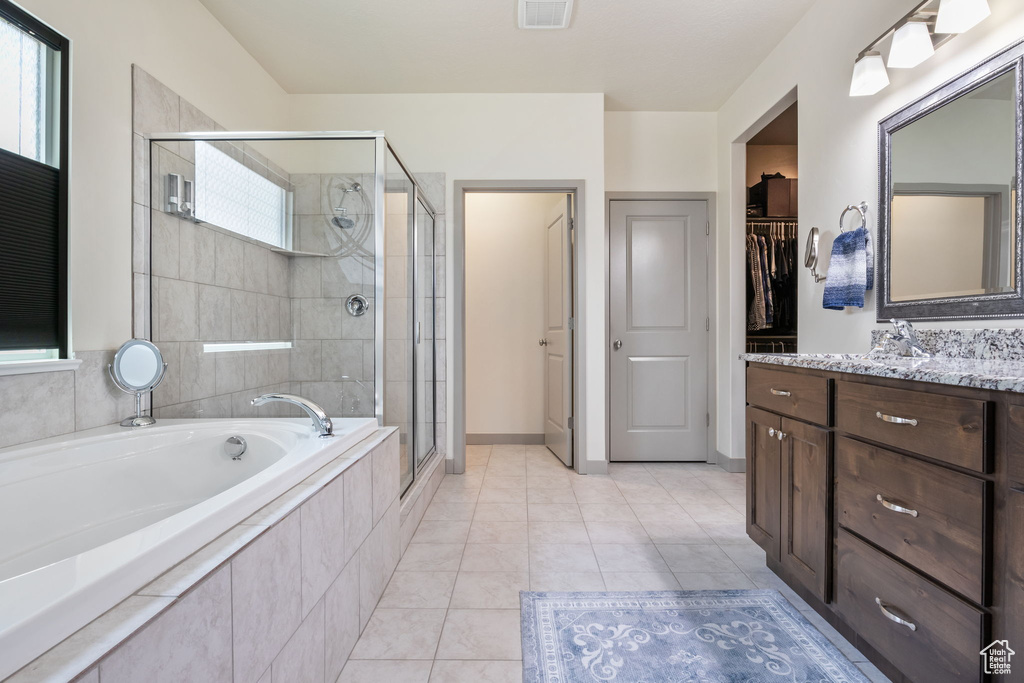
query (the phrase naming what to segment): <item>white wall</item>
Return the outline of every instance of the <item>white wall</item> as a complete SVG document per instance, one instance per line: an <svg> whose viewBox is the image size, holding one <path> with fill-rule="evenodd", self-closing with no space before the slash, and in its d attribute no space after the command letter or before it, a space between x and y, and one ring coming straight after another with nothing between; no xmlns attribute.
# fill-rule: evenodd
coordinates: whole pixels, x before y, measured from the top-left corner
<svg viewBox="0 0 1024 683"><path fill-rule="evenodd" d="M19 5L70 39L72 52L71 113L70 240L72 341L74 350L113 349L132 336L131 319L132 104L131 95L131 63L135 63L225 125L250 129L278 129L286 122L287 102L283 91L197 0L156 1L152 0L105 0L101 2L69 2L65 0L17 0Z"/></svg>
<svg viewBox="0 0 1024 683"><path fill-rule="evenodd" d="M580 316L589 341L581 364L586 378L585 448L588 460L604 461L606 448L604 403L605 399L604 220L604 95L598 94L399 94L395 95L295 95L290 98L293 113L290 128L307 130L368 129L384 130L404 162L414 171L447 173L447 207L454 206L453 182L460 180L582 179L586 184L583 229L579 239L582 272ZM453 405L452 363L448 364L448 405ZM448 315L446 337L453 337L452 316ZM450 244L454 224L447 220L447 238ZM447 292L452 288L453 272L446 273ZM450 433L447 453L453 453Z"/></svg>
<svg viewBox="0 0 1024 683"><path fill-rule="evenodd" d="M466 429L468 434L542 434L544 430L544 349L537 342L545 333L545 305L546 223L556 204L564 206L565 194L473 193L466 197L466 354L467 408Z"/></svg>
<svg viewBox="0 0 1024 683"><path fill-rule="evenodd" d="M717 190L715 138L717 114L706 112L605 112L605 184L608 191L622 192L629 191L650 192L661 191L684 192L704 192Z"/></svg>
<svg viewBox="0 0 1024 683"><path fill-rule="evenodd" d="M912 1L862 0L854 13L842 0L819 0L782 42L730 98L719 112L717 153L720 198L718 216L718 306L720 326L717 359L719 419L717 429L719 451L736 458L743 455L744 367L737 357L743 350L745 285L743 278L743 144L756 130L751 128L771 109L773 117L785 107L775 107L797 88L799 96L800 235L803 239L812 225L822 229L823 271L827 271L827 259L843 206L865 200L871 205L869 225L874 231L877 212L877 125L879 120L1024 36L1024 13L1018 0L991 0L992 16L966 34L953 39L922 65L909 71L890 70L891 86L873 97L849 98L848 93L854 58L872 40L914 6ZM807 271L801 268L799 312L800 352L858 352L868 348L870 330L876 327L873 295L863 310L824 311L820 305L824 283L815 284ZM959 325L946 322L918 325L922 327L950 327ZM987 323L969 320L959 327L978 327Z"/></svg>

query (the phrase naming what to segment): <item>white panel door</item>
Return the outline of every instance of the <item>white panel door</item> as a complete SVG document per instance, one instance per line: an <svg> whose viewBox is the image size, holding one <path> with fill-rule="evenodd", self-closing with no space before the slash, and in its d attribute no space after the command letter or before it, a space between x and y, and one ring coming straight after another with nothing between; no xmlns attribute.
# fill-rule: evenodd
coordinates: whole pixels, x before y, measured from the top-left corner
<svg viewBox="0 0 1024 683"><path fill-rule="evenodd" d="M612 200L610 218L610 455L612 461L707 461L707 375L708 371L707 292L707 204L703 201Z"/></svg>
<svg viewBox="0 0 1024 683"><path fill-rule="evenodd" d="M569 427L573 403L573 332L570 328L570 319L573 314L572 276L572 195L567 195L553 207L546 222L545 306L545 335L541 342L545 357L545 442L548 448L568 466L573 464L572 431Z"/></svg>

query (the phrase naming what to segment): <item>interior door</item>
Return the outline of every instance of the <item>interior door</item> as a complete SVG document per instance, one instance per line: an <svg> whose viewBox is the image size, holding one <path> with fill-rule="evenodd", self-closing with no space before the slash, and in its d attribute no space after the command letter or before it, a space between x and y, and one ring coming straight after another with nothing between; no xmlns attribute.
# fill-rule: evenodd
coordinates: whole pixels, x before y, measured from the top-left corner
<svg viewBox="0 0 1024 683"><path fill-rule="evenodd" d="M573 466L573 442L571 425L573 400L573 332L570 322L573 315L572 271L573 237L572 231L573 195L561 195L553 204L546 222L545 329L541 344L545 357L545 445L568 466Z"/></svg>
<svg viewBox="0 0 1024 683"><path fill-rule="evenodd" d="M707 461L708 290L707 205L704 201L612 200L610 216L610 457L612 461Z"/></svg>

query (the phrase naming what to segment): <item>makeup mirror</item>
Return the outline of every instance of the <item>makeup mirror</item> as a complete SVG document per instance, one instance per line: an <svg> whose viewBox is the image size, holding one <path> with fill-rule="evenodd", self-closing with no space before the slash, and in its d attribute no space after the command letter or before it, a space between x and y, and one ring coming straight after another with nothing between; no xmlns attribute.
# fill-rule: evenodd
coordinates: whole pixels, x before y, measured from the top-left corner
<svg viewBox="0 0 1024 683"><path fill-rule="evenodd" d="M116 386L126 393L135 395L136 415L124 419L120 424L124 427L136 427L147 426L155 423L154 418L142 414L142 396L156 388L162 381L165 376L167 366L160 351L152 342L142 339L132 339L123 344L115 355L113 362L108 367L108 373Z"/></svg>

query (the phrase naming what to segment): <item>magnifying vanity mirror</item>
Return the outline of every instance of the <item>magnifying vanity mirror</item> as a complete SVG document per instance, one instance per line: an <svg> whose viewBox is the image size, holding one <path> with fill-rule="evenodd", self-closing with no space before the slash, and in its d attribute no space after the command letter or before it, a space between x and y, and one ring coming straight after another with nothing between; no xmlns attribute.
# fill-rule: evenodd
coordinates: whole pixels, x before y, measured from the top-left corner
<svg viewBox="0 0 1024 683"><path fill-rule="evenodd" d="M113 362L108 367L108 373L117 387L123 391L135 395L136 415L123 419L120 424L123 427L140 427L154 424L156 419L142 414L142 396L156 388L162 381L165 376L167 366L158 348L148 340L140 339L132 339L122 345L115 355Z"/></svg>
<svg viewBox="0 0 1024 683"><path fill-rule="evenodd" d="M1024 290L1021 279L1022 248L1020 184L1021 180L1022 62L1024 44L1018 44L990 59L882 121L879 128L880 179L878 321L892 318L941 320L963 318L1024 317Z"/></svg>

